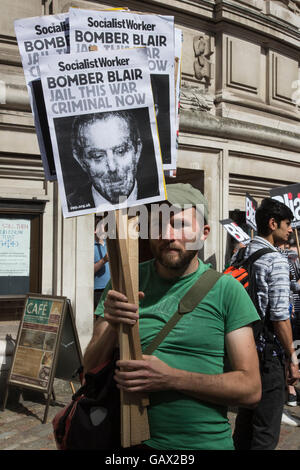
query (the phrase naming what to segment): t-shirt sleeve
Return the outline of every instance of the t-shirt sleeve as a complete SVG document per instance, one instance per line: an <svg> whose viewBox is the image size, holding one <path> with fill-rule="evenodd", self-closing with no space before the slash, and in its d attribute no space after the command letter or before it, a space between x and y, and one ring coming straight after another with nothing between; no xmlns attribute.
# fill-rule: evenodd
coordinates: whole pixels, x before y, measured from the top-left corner
<svg viewBox="0 0 300 470"><path fill-rule="evenodd" d="M225 334L242 327L257 321L261 319L260 318L254 305L250 297L244 287L235 279L230 275L224 275L222 279L224 286L222 290L225 319Z"/></svg>
<svg viewBox="0 0 300 470"><path fill-rule="evenodd" d="M112 288L111 283L111 281L109 281L104 290L101 296L100 300L96 309L94 313L96 315L104 317L104 302L108 291Z"/></svg>

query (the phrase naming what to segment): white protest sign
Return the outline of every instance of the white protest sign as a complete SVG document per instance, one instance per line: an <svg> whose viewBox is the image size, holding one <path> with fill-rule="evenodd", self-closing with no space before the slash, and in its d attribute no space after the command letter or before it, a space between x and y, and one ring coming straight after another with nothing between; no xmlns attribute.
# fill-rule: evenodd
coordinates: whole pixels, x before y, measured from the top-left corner
<svg viewBox="0 0 300 470"><path fill-rule="evenodd" d="M52 56L40 61L41 74L57 173L64 217L67 217L124 208L166 199L163 173L150 80L147 54L145 48L137 49L77 54L69 54L60 57Z"/></svg>
<svg viewBox="0 0 300 470"><path fill-rule="evenodd" d="M95 11L70 8L69 12L70 30L70 44L71 52L82 53L90 50L90 46L95 46L99 52L136 47L134 48L146 47L148 56L156 113L164 170L176 169L176 124L174 67L175 55L174 22L174 18L170 16L139 14L121 11Z"/></svg>
<svg viewBox="0 0 300 470"><path fill-rule="evenodd" d="M254 230L256 231L257 229L255 215L256 214L257 202L249 195L251 194L246 193L245 203L246 223L248 225Z"/></svg>
<svg viewBox="0 0 300 470"><path fill-rule="evenodd" d="M292 222L292 228L300 228L300 184L295 184L293 185L289 185L284 187L280 187L270 190L270 194L272 198L277 200L283 203L289 207L294 214L294 218Z"/></svg>
<svg viewBox="0 0 300 470"><path fill-rule="evenodd" d="M248 234L242 230L242 228L237 225L233 220L229 218L229 219L220 220L220 222L228 233L239 242L246 244L250 241L250 238Z"/></svg>
<svg viewBox="0 0 300 470"><path fill-rule="evenodd" d="M39 58L53 54L63 54L69 52L69 27L66 13L61 14L19 19L14 22L16 36L19 48L32 111L42 160L46 178L51 181L56 180L56 174L45 107L40 79Z"/></svg>

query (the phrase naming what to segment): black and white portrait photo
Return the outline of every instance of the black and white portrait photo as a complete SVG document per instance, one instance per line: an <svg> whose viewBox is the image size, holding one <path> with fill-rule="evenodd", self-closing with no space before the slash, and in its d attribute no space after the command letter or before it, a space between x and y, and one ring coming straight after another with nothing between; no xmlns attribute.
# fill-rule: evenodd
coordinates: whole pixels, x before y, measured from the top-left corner
<svg viewBox="0 0 300 470"><path fill-rule="evenodd" d="M100 211L112 209L121 201L127 201L128 205L134 205L135 201L151 199L159 194L158 174L148 108L147 107L127 110L84 114L53 119L68 208L70 212L92 208L96 208Z"/></svg>

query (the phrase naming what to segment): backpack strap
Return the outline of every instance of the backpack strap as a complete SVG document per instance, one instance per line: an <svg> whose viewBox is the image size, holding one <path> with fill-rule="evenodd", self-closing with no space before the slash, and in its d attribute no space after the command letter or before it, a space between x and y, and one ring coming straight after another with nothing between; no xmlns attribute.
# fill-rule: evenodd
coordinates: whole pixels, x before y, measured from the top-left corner
<svg viewBox="0 0 300 470"><path fill-rule="evenodd" d="M202 274L179 302L177 310L144 351L144 354L151 355L154 351L158 347L168 334L174 327L183 315L194 310L219 279L223 275L210 268Z"/></svg>
<svg viewBox="0 0 300 470"><path fill-rule="evenodd" d="M252 264L258 259L265 254L269 253L276 252L276 251L270 248L263 248L256 251L245 260L244 260L243 264L248 264L246 265Z"/></svg>

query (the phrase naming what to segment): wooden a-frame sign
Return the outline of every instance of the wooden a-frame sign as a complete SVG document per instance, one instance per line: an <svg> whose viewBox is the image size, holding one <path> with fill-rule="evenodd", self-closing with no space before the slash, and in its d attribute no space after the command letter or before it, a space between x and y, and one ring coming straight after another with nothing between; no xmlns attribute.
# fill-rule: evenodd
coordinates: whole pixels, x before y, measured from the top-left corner
<svg viewBox="0 0 300 470"><path fill-rule="evenodd" d="M65 297L34 294L27 294L23 314L20 323L12 364L8 376L3 405L3 410L5 409L10 385L23 389L29 389L44 392L47 397L43 423L47 422L48 411L52 395L55 400L53 386L54 378L68 380L72 386L72 381L76 381L76 371L82 366L82 354L70 301Z"/></svg>

